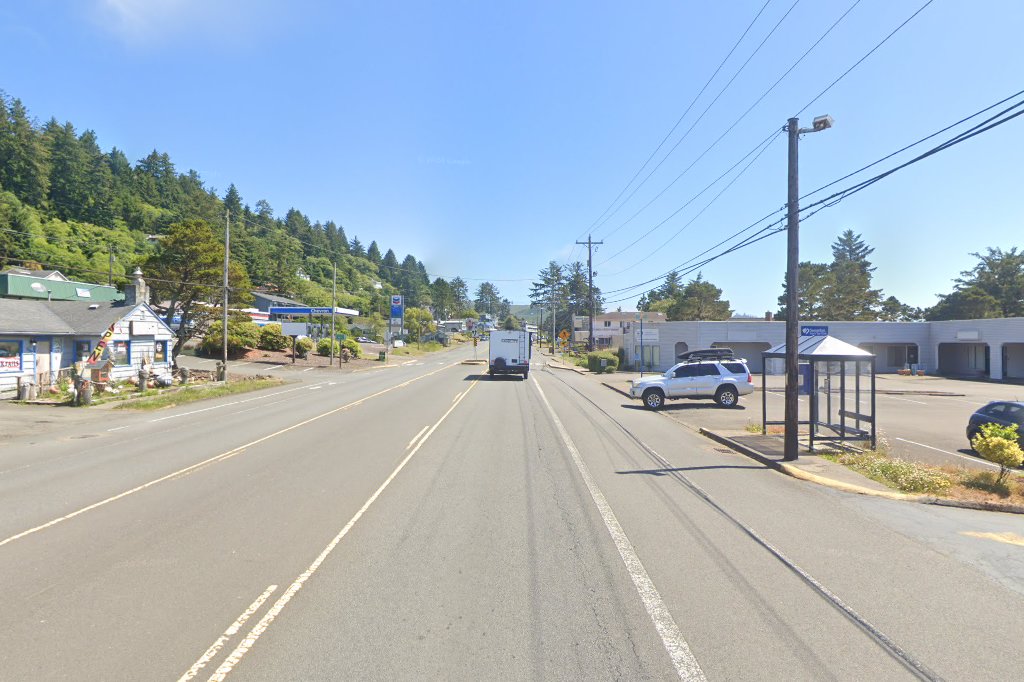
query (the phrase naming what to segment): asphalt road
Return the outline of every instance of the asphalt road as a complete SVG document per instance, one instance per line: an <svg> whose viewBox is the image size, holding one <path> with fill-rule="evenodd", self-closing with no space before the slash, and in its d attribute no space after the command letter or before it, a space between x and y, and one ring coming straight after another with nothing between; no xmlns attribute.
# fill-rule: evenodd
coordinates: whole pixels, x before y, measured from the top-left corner
<svg viewBox="0 0 1024 682"><path fill-rule="evenodd" d="M46 428L11 436L0 451L0 678L13 680L316 679L1011 679L1020 676L1017 650L1024 623L1024 522L1017 516L907 505L848 495L789 479L721 449L661 415L622 407L621 398L589 378L536 366L528 379L487 379L478 366L460 364L472 349L456 349L402 366L342 376L316 371L294 374L300 383L146 415L96 410L67 429Z"/></svg>

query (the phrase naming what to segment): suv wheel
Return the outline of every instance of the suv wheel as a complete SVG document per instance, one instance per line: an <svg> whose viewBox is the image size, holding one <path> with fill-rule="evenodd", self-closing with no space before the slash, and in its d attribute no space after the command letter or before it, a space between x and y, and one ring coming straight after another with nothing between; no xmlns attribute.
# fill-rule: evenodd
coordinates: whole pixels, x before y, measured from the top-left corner
<svg viewBox="0 0 1024 682"><path fill-rule="evenodd" d="M659 389L650 389L645 391L642 397L644 404L648 409L657 410L664 406L664 395Z"/></svg>
<svg viewBox="0 0 1024 682"><path fill-rule="evenodd" d="M720 388L716 393L715 400L721 407L734 407L738 402L738 393L736 389L730 386L726 386Z"/></svg>

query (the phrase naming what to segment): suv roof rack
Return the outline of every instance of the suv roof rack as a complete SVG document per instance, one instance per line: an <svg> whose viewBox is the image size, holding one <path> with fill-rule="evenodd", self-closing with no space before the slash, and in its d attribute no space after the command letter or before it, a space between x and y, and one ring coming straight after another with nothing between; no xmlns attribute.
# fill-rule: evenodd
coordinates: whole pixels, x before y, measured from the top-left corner
<svg viewBox="0 0 1024 682"><path fill-rule="evenodd" d="M728 348L713 348L709 349L700 349L677 354L677 360L685 362L696 362L710 360L732 360L737 359L732 349Z"/></svg>

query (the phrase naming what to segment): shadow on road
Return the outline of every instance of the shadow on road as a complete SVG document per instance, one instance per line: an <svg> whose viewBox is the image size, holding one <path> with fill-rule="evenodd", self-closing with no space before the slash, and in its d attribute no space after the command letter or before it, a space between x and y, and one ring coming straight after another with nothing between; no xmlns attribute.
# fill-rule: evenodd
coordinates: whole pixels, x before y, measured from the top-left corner
<svg viewBox="0 0 1024 682"><path fill-rule="evenodd" d="M736 411L745 411L747 408L741 404L731 408L720 407L714 404L705 403L701 404L691 404L667 403L657 411L672 412L678 412L700 410L710 409L711 410ZM646 411L649 409L638 403L623 403L621 407L634 410Z"/></svg>

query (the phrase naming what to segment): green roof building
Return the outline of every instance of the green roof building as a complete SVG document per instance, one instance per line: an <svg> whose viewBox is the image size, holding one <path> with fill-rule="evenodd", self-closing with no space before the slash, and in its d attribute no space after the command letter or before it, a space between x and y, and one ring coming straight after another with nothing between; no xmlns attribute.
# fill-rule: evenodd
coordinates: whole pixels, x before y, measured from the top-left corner
<svg viewBox="0 0 1024 682"><path fill-rule="evenodd" d="M113 286L71 281L57 270L29 270L21 268L12 268L0 273L0 297L8 298L71 301L111 302L124 300L124 295Z"/></svg>

